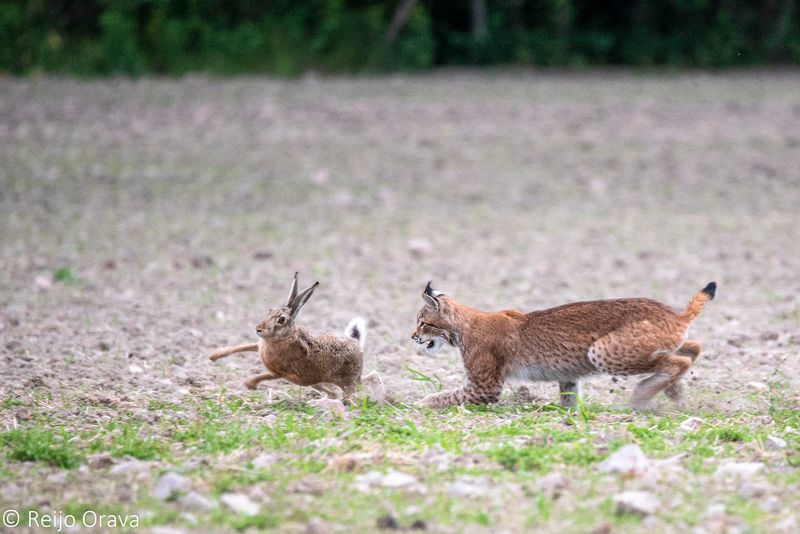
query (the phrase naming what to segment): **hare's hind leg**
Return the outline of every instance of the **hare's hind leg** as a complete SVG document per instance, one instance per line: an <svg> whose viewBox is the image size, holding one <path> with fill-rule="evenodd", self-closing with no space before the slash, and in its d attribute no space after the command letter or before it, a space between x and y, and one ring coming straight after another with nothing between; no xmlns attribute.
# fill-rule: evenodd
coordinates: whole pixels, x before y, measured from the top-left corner
<svg viewBox="0 0 800 534"><path fill-rule="evenodd" d="M278 379L280 377L270 372L266 372L249 376L244 380L244 384L246 388L251 390L255 390L257 386L261 381Z"/></svg>
<svg viewBox="0 0 800 534"><path fill-rule="evenodd" d="M224 347L216 350L209 355L209 360L215 361L233 354L241 352L258 352L258 343L250 343L241 345Z"/></svg>

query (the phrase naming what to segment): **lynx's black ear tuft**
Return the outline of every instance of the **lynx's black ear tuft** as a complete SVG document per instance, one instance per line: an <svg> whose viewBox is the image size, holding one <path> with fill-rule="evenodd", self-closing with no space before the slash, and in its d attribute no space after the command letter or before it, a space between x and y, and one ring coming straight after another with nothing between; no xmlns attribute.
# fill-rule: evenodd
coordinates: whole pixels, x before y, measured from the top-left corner
<svg viewBox="0 0 800 534"><path fill-rule="evenodd" d="M426 286L426 287L424 291L425 294L431 296L435 296L432 287L432 281L429 281Z"/></svg>
<svg viewBox="0 0 800 534"><path fill-rule="evenodd" d="M716 282L710 282L706 287L701 290L704 293L708 296L710 300L713 300L715 296L717 286Z"/></svg>

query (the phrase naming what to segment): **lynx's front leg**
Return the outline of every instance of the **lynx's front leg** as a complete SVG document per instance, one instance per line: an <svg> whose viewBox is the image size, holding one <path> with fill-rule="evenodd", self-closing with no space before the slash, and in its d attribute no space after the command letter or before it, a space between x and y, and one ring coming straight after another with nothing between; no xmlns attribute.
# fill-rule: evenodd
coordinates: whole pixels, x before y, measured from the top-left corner
<svg viewBox="0 0 800 534"><path fill-rule="evenodd" d="M471 382L462 387L428 395L417 403L421 406L431 408L442 408L454 405L469 404L485 404L497 402L502 391L502 381L489 384L482 384L479 386Z"/></svg>

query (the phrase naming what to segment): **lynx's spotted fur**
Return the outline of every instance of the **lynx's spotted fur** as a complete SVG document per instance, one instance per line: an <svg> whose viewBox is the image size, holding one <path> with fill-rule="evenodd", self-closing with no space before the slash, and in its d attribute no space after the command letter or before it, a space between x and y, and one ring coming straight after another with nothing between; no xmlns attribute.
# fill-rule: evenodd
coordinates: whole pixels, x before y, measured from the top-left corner
<svg viewBox="0 0 800 534"><path fill-rule="evenodd" d="M467 374L467 383L462 387L430 395L420 401L423 406L438 407L467 403L492 403L499 399L505 380L511 378L535 381L554 381L559 383L562 407L576 406L580 393L580 379L593 374L622 376L653 373L637 385L631 400L633 407L643 407L662 390L672 400L680 400L683 388L680 380L701 352L699 341L687 339L687 331L691 322L703 309L706 302L714 298L717 283L712 282L692 297L686 309L680 313L654 300L638 298L580 302L525 314L515 310L487 312L468 307L433 289L429 282L422 295L425 302L417 317L417 327L412 336L419 349L435 354L446 343L459 348Z"/></svg>

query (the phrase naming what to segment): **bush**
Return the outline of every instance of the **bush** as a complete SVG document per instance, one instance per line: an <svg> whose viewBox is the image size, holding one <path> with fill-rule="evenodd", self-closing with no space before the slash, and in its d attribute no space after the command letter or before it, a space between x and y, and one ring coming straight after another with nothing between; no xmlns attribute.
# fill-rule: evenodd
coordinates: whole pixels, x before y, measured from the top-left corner
<svg viewBox="0 0 800 534"><path fill-rule="evenodd" d="M709 2L705 0L635 0L625 3L602 0L485 0L485 23L473 29L472 3L459 0L417 0L396 39L387 40L388 27L401 0L276 0L266 3L255 0L25 0L0 0L0 70L19 73L41 70L93 75L122 73L132 75L148 72L179 74L197 70L221 73L261 72L293 76L309 69L338 72L420 69L441 65L514 64L551 65L666 65L720 67L800 61L800 0L776 0L756 2Z"/></svg>

